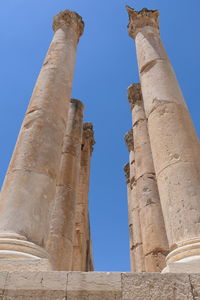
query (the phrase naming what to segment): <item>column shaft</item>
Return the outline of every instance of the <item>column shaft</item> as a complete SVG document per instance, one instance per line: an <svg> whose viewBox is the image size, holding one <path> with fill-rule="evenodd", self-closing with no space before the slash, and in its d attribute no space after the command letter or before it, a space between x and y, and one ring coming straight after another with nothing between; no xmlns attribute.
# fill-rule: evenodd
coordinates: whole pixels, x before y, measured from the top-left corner
<svg viewBox="0 0 200 300"><path fill-rule="evenodd" d="M160 272L165 266L165 258L169 251L168 248L168 243L161 206L160 201L154 167L147 125L147 121L144 109L140 84L132 84L128 90L128 97L131 104L133 127L134 148L135 156L136 187L136 196L139 200L140 212L140 219L144 254L145 258L145 266L146 272Z"/></svg>
<svg viewBox="0 0 200 300"><path fill-rule="evenodd" d="M131 206L132 202L131 199L136 195L132 195L133 193L130 186L130 166L128 162L124 167L125 177L126 177L127 189L128 207L128 217L129 231L129 235L130 253L130 260L131 270L132 272L136 272L136 267L135 256L133 240L133 231L132 226L133 228L132 219L132 211ZM134 190L135 192L135 189Z"/></svg>
<svg viewBox="0 0 200 300"><path fill-rule="evenodd" d="M72 270L73 244L74 231L75 223L74 223L76 203L76 196L79 179L82 134L83 120L83 104L79 101L71 98L69 109L67 125L63 145L61 158L59 172L57 177L55 201L51 217L50 228L46 248L51 257L51 261L56 271L57 270L63 270L68 271Z"/></svg>
<svg viewBox="0 0 200 300"><path fill-rule="evenodd" d="M64 11L57 15L54 20L54 26L55 34L35 86L30 102L7 173L2 189L0 204L0 258L5 258L27 257L26 239L38 245L43 247L47 236L49 224L49 213L55 195L56 179L61 155L62 145L66 125L69 100L71 90L77 44L80 36L83 30L83 23L81 17L71 11ZM17 245L24 243L24 249L20 250ZM32 244L32 248L37 247ZM5 250L9 250L5 254Z"/></svg>
<svg viewBox="0 0 200 300"><path fill-rule="evenodd" d="M136 188L135 158L134 149L133 136L133 132L131 129L125 136L125 140L130 153L129 158L129 182L127 187L128 189L128 219L129 223L130 245L131 268L131 272L145 272L145 264L143 246L142 234L141 227L139 199L136 193Z"/></svg>
<svg viewBox="0 0 200 300"><path fill-rule="evenodd" d="M148 119L148 126L153 158L167 234L171 252L167 258L167 263L188 259L191 261L197 261L200 257L200 225L199 221L200 217L200 184L199 161L200 157L198 140L188 111L176 78L159 36L158 11L150 11L146 9L137 12L130 8L128 9L130 19L129 28L129 34L135 39L138 61L142 90L146 115Z"/></svg>
<svg viewBox="0 0 200 300"><path fill-rule="evenodd" d="M87 261L89 260L88 255L90 252L91 247L90 246L90 230L89 225L88 202L88 198L90 175L90 167L91 155L93 150L94 140L93 131L93 127L91 123L84 123L83 130L83 135L81 157L81 165L80 170L79 183L77 191L77 198L75 220L74 242L73 253L73 265L72 267L73 271L88 271L87 266Z"/></svg>

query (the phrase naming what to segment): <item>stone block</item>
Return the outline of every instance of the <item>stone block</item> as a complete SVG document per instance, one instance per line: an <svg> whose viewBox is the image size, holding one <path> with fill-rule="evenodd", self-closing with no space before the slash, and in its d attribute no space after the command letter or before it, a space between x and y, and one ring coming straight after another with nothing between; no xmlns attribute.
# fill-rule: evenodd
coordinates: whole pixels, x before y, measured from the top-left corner
<svg viewBox="0 0 200 300"><path fill-rule="evenodd" d="M136 37L137 49L138 49L137 54L138 61L140 69L140 72L146 68L154 62L154 61L159 60L167 60L167 55L165 50L159 38L159 37L154 34L148 34L144 35L144 33L140 32L139 32Z"/></svg>
<svg viewBox="0 0 200 300"><path fill-rule="evenodd" d="M151 113L158 105L171 102L179 104L186 107L186 105L183 101L182 93L177 83L176 77L169 63L161 60L158 60L156 64L152 65L148 71L142 73L141 77L141 81L142 91L144 101L145 111L147 119Z"/></svg>
<svg viewBox="0 0 200 300"><path fill-rule="evenodd" d="M136 274L130 273L131 274L126 273L122 273L122 299L125 300L170 300L194 300L191 290L191 284L190 286L189 276L184 274L168 274L146 273L141 274L135 273Z"/></svg>
<svg viewBox="0 0 200 300"><path fill-rule="evenodd" d="M67 300L66 297L60 296L55 296L45 295L41 295L43 296L37 295L36 294L32 296L26 296L28 295L22 296L24 295L12 296L4 296L0 297L0 300ZM53 295L53 293L51 294Z"/></svg>
<svg viewBox="0 0 200 300"><path fill-rule="evenodd" d="M200 298L200 275L194 274L190 274L189 276L191 287L192 294L193 296L193 300L199 300Z"/></svg>
<svg viewBox="0 0 200 300"><path fill-rule="evenodd" d="M65 299L66 294L67 276L68 272L57 272L12 272L8 273L8 276L5 285L4 295L4 299L8 300L13 299L21 300L26 299L41 299L45 300L48 299L61 300Z"/></svg>
<svg viewBox="0 0 200 300"><path fill-rule="evenodd" d="M199 198L200 192L200 184L199 186L200 176L196 165L188 162L189 163L180 163L174 164L162 171L162 172L157 179L162 207L162 209L165 221L165 225L168 237L169 246L180 244L184 241L191 241L192 245L192 240L199 236L200 226L200 222L199 214L200 206ZM199 249L191 255L200 255ZM183 255L176 260L186 258L187 256Z"/></svg>
<svg viewBox="0 0 200 300"><path fill-rule="evenodd" d="M158 100L156 109L151 113L148 121L148 125L152 151L155 168L157 174L167 167L173 164L181 162L194 162L199 165L199 160L200 154L199 150L197 137L188 111L182 105L178 105L175 103L162 103L162 101Z"/></svg>
<svg viewBox="0 0 200 300"><path fill-rule="evenodd" d="M105 273L94 272L84 273L74 272L70 272L68 276L67 293L67 300L122 300L121 295L121 273L109 273L111 272Z"/></svg>

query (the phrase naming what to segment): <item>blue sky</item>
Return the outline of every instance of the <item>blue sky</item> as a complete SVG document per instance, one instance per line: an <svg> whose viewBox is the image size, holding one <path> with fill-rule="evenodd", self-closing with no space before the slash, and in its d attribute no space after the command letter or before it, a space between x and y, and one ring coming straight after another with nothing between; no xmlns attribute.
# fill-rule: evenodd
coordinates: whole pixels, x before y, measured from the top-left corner
<svg viewBox="0 0 200 300"><path fill-rule="evenodd" d="M127 87L134 82L138 82L138 75L134 44L127 32L128 17L125 8L126 4L138 9L145 7L152 9L158 8L160 13L161 37L174 68L184 94L197 131L200 132L199 115L199 96L200 82L199 78L200 62L199 56L200 50L200 36L199 32L200 22L199 14L200 0L169 0L165 1L155 0L103 0L99 1L93 0L7 0L0 3L0 34L1 38L0 57L1 68L0 73L0 150L0 179L2 183L33 88L49 45L53 36L52 25L52 17L62 9L73 9L82 16L85 22L85 30L78 47L77 57L72 96L84 102L86 108L85 113L85 121L90 121L94 124L96 144L92 159L90 197L90 212L95 263L96 271L129 271L129 251L126 186L123 169L124 164L128 161L128 152L124 144L123 136L131 127L131 116L130 109L127 99Z"/></svg>

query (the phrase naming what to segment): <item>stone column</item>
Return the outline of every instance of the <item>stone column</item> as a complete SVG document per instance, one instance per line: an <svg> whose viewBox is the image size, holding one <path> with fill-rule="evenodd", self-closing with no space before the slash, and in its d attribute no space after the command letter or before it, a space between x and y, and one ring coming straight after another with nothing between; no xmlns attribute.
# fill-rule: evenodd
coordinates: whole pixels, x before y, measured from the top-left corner
<svg viewBox="0 0 200 300"><path fill-rule="evenodd" d="M71 91L77 45L84 28L84 24L81 17L77 13L66 10L55 16L53 26L55 34L35 86L30 102L7 173L2 189L0 203L0 259L34 258L33 259L44 257L48 259L48 254L42 248L46 240L49 226L49 216L50 209L55 196L56 180L61 155L62 145L66 125L69 102Z"/></svg>
<svg viewBox="0 0 200 300"><path fill-rule="evenodd" d="M94 271L94 265L93 256L92 243L90 227L90 223L89 214L88 215L88 232L87 243L86 260L86 269L89 273L89 271Z"/></svg>
<svg viewBox="0 0 200 300"><path fill-rule="evenodd" d="M75 225L74 240L73 255L73 268L72 266L73 271L88 271L87 266L87 262L88 260L87 255L88 251L88 247L90 244L90 230L89 226L88 201L89 184L90 174L90 164L92 152L93 151L94 139L93 125L90 123L84 123L83 128L82 153L81 151L81 165L79 179L79 184L77 192L77 201L76 206Z"/></svg>
<svg viewBox="0 0 200 300"><path fill-rule="evenodd" d="M144 258L143 245L141 227L139 199L136 194L136 184L135 177L136 179L135 166L134 141L133 140L133 130L130 130L125 136L125 141L127 145L129 153L130 153L129 158L129 165L125 165L125 171L127 180L128 196L128 218L129 224L130 246L131 270L133 272L145 272L145 263Z"/></svg>
<svg viewBox="0 0 200 300"><path fill-rule="evenodd" d="M79 100L71 99L69 109L68 118L65 137L64 138L59 173L57 179L55 201L51 217L49 236L48 237L46 248L51 257L51 261L55 270L72 271L73 244L74 230L75 223L74 223L76 203L76 198L77 188L79 180L80 162L82 138L83 118L83 114L84 106Z"/></svg>
<svg viewBox="0 0 200 300"><path fill-rule="evenodd" d="M129 27L129 35L135 39L142 91L144 102L145 111L148 121L148 126L153 158L164 219L171 253L167 256L167 264L178 261L182 262L186 261L195 262L200 260L200 185L199 162L200 157L198 141L190 116L176 78L169 60L160 39L158 18L159 14L157 10L153 11L145 9L138 12L127 6L130 20Z"/></svg>
<svg viewBox="0 0 200 300"><path fill-rule="evenodd" d="M131 190L130 183L130 166L128 162L124 167L124 170L126 179L127 189L128 207L128 217L129 231L129 235L130 253L130 260L131 270L132 272L136 272L136 267L135 256L133 238L133 232L132 215L132 210L131 206L132 202L132 197L130 196L134 196L136 195L132 195L134 189L134 193L135 192L135 188L133 188L133 190Z"/></svg>
<svg viewBox="0 0 200 300"><path fill-rule="evenodd" d="M168 248L168 243L160 201L154 167L147 125L147 121L144 109L140 84L132 84L128 89L128 99L131 105L133 128L134 149L135 155L135 170L136 174L135 178L136 182L136 196L139 200L141 230L142 234L143 250L145 258L145 268L146 272L160 272L165 266L165 258L169 251Z"/></svg>

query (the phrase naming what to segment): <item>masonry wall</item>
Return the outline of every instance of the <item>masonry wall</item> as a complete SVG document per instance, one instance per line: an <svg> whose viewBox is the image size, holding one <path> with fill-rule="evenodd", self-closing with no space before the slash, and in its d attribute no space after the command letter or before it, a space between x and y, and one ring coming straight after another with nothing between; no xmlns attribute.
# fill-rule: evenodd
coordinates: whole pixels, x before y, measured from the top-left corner
<svg viewBox="0 0 200 300"><path fill-rule="evenodd" d="M148 273L108 273L89 272L85 273L79 272L55 272L0 272L0 300L48 300L134 300L196 300L200 299L200 275L194 274L170 274Z"/></svg>

